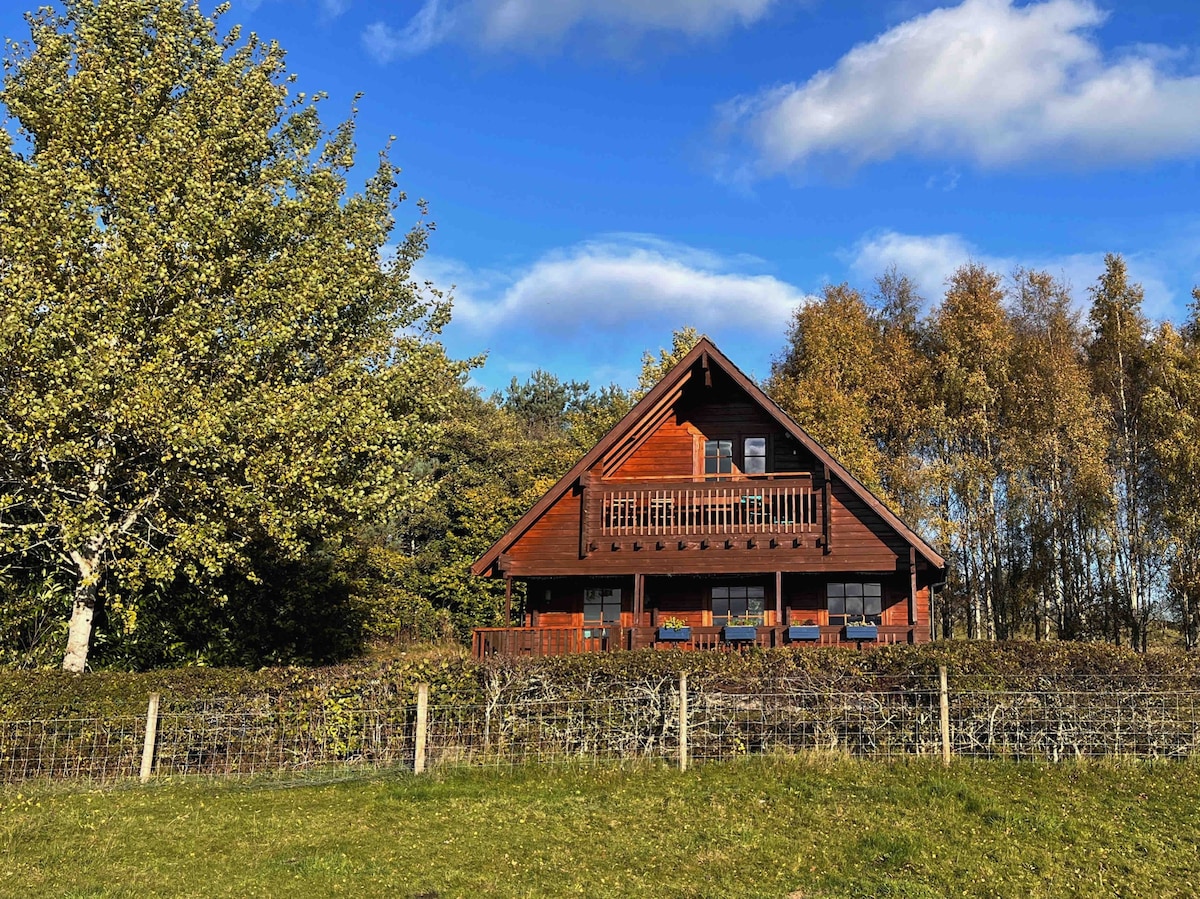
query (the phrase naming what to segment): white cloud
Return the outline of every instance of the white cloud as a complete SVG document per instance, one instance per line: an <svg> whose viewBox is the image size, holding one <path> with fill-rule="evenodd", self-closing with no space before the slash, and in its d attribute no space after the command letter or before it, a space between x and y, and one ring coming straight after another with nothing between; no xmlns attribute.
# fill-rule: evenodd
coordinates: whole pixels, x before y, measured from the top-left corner
<svg viewBox="0 0 1200 899"><path fill-rule="evenodd" d="M324 14L331 18L335 18L345 13L350 6L350 0L321 0L321 7Z"/></svg>
<svg viewBox="0 0 1200 899"><path fill-rule="evenodd" d="M1093 167L1184 156L1200 151L1200 76L1175 74L1180 52L1138 45L1118 57L1106 56L1092 34L1107 17L1091 0L1046 0L1016 7L1013 0L966 0L962 4L917 16L850 50L831 68L817 73L801 84L787 84L726 103L720 111L724 126L745 139L752 149L755 175L802 170L808 165L833 161L854 166L907 154L936 158L966 159L985 167L1003 167L1031 160L1051 160L1061 165Z"/></svg>
<svg viewBox="0 0 1200 899"><path fill-rule="evenodd" d="M678 33L690 38L712 37L738 27L750 26L764 17L779 0L576 0L426 0L418 12L402 29L378 21L364 32L364 43L375 58L383 63L399 57L419 53L451 37L480 44L490 49L515 48L531 52L552 50L573 33L587 29L604 39L610 46L634 41L651 32Z"/></svg>
<svg viewBox="0 0 1200 899"><path fill-rule="evenodd" d="M439 0L426 0L421 9L403 28L394 28L380 21L370 24L363 33L362 39L365 50L378 62L387 63L401 57L419 55L442 41L453 27L453 18L442 10Z"/></svg>
<svg viewBox="0 0 1200 899"><path fill-rule="evenodd" d="M987 254L958 234L918 235L885 230L865 235L846 256L850 270L864 283L893 267L914 281L928 304L936 304L943 296L947 280L958 267L969 262L981 264L1006 277L1017 268L1046 271L1067 283L1072 289L1076 307L1083 311L1088 305L1088 290L1104 270L1104 251L1024 257ZM1144 311L1153 319L1177 318L1181 311L1178 296L1170 287L1161 260L1153 253L1125 253L1131 279L1142 284L1145 296Z"/></svg>
<svg viewBox="0 0 1200 899"><path fill-rule="evenodd" d="M667 329L689 323L702 330L732 329L767 334L782 334L794 309L810 297L796 286L754 270L762 265L751 256L730 257L644 235L611 235L547 254L526 269L511 274L467 269L459 263L427 257L421 261L419 276L441 285L455 284L454 322L476 333L495 333L508 327L548 335L623 333L632 325L660 324Z"/></svg>

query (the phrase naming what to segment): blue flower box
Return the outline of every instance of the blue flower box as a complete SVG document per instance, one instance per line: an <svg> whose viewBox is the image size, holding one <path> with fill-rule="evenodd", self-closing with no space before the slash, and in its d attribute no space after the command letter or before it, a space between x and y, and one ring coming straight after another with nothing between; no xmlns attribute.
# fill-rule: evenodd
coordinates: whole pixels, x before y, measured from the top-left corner
<svg viewBox="0 0 1200 899"><path fill-rule="evenodd" d="M878 638L878 625L846 625L845 629L847 640L854 641L872 641Z"/></svg>
<svg viewBox="0 0 1200 899"><path fill-rule="evenodd" d="M752 625L745 626L737 625L726 625L723 629L723 638L727 641L752 641L756 639L757 633L757 628Z"/></svg>
<svg viewBox="0 0 1200 899"><path fill-rule="evenodd" d="M663 641L685 641L691 639L691 628L687 626L676 628L672 628L660 626L658 629L658 640Z"/></svg>
<svg viewBox="0 0 1200 899"><path fill-rule="evenodd" d="M788 641L816 641L820 639L820 629L819 625L794 625L788 628L787 635Z"/></svg>

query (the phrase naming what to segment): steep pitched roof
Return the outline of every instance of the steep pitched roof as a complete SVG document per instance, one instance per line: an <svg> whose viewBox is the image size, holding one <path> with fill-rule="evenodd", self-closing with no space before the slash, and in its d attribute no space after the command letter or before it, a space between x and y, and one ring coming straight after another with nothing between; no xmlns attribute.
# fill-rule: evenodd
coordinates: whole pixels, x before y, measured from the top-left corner
<svg viewBox="0 0 1200 899"><path fill-rule="evenodd" d="M836 460L734 364L705 336L643 398L482 556L472 566L472 572L480 576L538 520L540 516L613 447L629 436L645 416L661 408L663 400L677 394L691 377L696 363L702 363L706 367L715 364L824 465L831 474L842 482L912 546L935 568L942 569L947 565L944 558Z"/></svg>

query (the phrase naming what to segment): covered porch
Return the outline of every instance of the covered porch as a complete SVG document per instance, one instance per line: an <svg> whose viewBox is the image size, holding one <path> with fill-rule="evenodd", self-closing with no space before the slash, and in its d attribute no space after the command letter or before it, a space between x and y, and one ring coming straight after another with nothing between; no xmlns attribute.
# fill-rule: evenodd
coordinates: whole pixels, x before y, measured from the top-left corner
<svg viewBox="0 0 1200 899"><path fill-rule="evenodd" d="M524 601L517 622L510 617L508 626L476 629L473 636L474 656L541 656L641 649L734 650L750 647L834 645L864 646L877 644L926 642L930 635L917 623L915 579L907 572L814 573L782 572L728 575L639 575L600 577L531 578L525 581Z"/></svg>
<svg viewBox="0 0 1200 899"><path fill-rule="evenodd" d="M712 650L737 651L753 647L804 647L837 645L862 647L873 645L919 642L916 626L876 626L874 636L853 639L848 635L846 625L817 625L803 628L803 634L793 633L792 626L757 626L751 639L728 639L723 626L688 627L686 637L663 639L659 627L569 627L508 627L478 628L473 631L472 651L475 658L480 659L497 656L540 657L580 653L614 652L641 649L672 651Z"/></svg>

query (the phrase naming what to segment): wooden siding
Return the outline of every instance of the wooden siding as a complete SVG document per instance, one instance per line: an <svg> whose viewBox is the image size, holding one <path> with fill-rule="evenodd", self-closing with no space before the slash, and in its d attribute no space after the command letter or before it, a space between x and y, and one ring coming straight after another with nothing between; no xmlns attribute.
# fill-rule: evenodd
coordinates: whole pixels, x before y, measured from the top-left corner
<svg viewBox="0 0 1200 899"><path fill-rule="evenodd" d="M694 444L699 435L691 426L671 415L654 431L646 439L634 453L618 467L610 472L608 459L604 468L605 478L624 479L671 476L686 476L694 474Z"/></svg>

